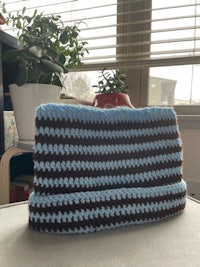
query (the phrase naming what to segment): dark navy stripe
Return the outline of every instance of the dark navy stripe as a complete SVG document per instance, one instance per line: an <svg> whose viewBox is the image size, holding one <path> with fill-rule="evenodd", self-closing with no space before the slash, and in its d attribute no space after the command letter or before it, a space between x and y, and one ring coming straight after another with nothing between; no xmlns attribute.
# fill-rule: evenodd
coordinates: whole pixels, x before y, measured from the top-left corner
<svg viewBox="0 0 200 267"><path fill-rule="evenodd" d="M50 119L48 118L44 119L40 119L36 118L36 124L38 128L41 127L55 128L55 126L58 128L70 129L72 128L76 129L99 130L104 130L115 131L124 129L128 130L129 129L143 129L166 126L176 125L176 120L174 119L164 119L162 118L158 119L154 119L154 121L120 121L109 123L111 122L104 121L100 122L96 121L90 122L85 122L77 120L73 120L63 119L62 120L56 119Z"/></svg>

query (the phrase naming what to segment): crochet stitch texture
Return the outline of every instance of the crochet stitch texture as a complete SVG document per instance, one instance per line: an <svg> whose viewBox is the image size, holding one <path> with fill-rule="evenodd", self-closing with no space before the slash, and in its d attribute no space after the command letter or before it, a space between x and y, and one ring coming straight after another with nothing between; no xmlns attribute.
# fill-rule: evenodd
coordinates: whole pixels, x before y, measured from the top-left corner
<svg viewBox="0 0 200 267"><path fill-rule="evenodd" d="M154 108L132 109L125 107L121 107L110 109L102 109L86 106L51 104L43 104L36 110L36 124L34 162L34 184L35 188L29 199L29 224L32 229L44 232L65 234L72 233L88 233L123 226L140 224L157 221L179 213L184 209L186 200L186 184L182 177L182 164L183 158L182 147L176 115L172 108L164 108L158 107Z"/></svg>

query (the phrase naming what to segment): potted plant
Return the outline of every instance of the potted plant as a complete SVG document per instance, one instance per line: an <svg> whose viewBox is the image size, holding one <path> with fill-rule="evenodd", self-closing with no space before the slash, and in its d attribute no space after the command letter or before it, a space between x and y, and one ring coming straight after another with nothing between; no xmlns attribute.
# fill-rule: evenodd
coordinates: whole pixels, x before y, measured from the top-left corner
<svg viewBox="0 0 200 267"><path fill-rule="evenodd" d="M19 29L18 30L19 49L10 50L4 53L2 57L3 60L9 62L16 62L18 66L17 80L15 85L10 85L11 98L15 114L19 137L20 139L29 140L34 140L34 122L35 108L42 103L51 102L59 102L59 97L60 89L63 85L64 77L68 70L77 66L80 66L82 57L87 50L85 47L86 42L79 41L79 37L80 31L77 24L70 26L65 26L60 16L54 15L46 16L42 13L38 14L37 10L35 10L32 16L26 16L26 8L14 15L6 12L5 4L4 3L3 8L4 13L9 15L5 18L7 24L11 24L13 28ZM31 110L30 109L32 105L33 110L32 114L28 115L27 111L23 110L23 105L25 109ZM25 126L26 121L31 121L32 125ZM17 112L15 108L18 104L20 109ZM23 113L27 118L22 118ZM29 96L28 101L24 98ZM20 91L22 92L22 96L20 95Z"/></svg>
<svg viewBox="0 0 200 267"><path fill-rule="evenodd" d="M1 25L4 25L6 23L5 19L1 13L0 14L0 31L1 29Z"/></svg>
<svg viewBox="0 0 200 267"><path fill-rule="evenodd" d="M96 107L105 108L110 108L118 106L127 106L133 108L133 106L130 101L130 99L127 93L128 86L127 86L125 82L126 76L123 72L118 69L114 71L107 71L106 69L102 69L100 72L99 80L97 85L93 85L93 87L98 88L97 94L94 99L94 104L92 104Z"/></svg>

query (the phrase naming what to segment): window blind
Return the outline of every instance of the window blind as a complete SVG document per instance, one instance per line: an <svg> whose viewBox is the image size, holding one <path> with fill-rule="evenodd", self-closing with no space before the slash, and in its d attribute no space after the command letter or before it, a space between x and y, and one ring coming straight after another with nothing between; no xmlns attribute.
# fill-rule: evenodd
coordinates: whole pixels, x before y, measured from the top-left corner
<svg viewBox="0 0 200 267"><path fill-rule="evenodd" d="M154 66L161 66L191 64L198 64L200 61L200 0L170 0L166 1L154 0L97 0L89 1L81 0L61 1L49 0L47 4L41 4L41 1L35 0L14 1L6 0L7 8L8 11L15 12L26 6L29 13L33 12L36 8L45 14L49 14L53 13L61 16L66 24L80 23L79 27L81 30L81 39L88 42L88 46L89 54L84 57L82 70L92 70L99 69L104 67L111 68L119 67L124 68L146 68ZM15 34L9 27L4 30L11 34Z"/></svg>

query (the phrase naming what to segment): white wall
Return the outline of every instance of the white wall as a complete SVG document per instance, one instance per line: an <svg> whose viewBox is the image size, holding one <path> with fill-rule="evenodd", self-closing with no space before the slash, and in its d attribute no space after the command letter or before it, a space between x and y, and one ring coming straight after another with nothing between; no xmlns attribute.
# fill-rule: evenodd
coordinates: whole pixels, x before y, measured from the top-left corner
<svg viewBox="0 0 200 267"><path fill-rule="evenodd" d="M181 135L183 143L184 162L183 165L184 178L187 180L198 180L200 183L200 130L190 129L181 129Z"/></svg>
<svg viewBox="0 0 200 267"><path fill-rule="evenodd" d="M183 165L183 175L185 180L200 182L200 116L181 116L179 117L178 117L180 128L181 136L183 143L184 162Z"/></svg>

